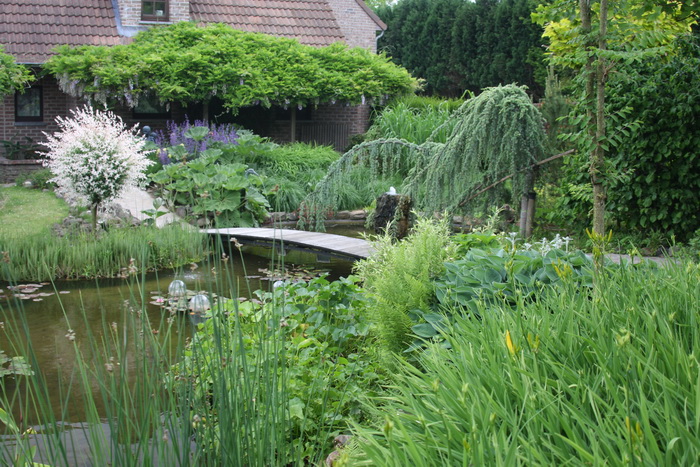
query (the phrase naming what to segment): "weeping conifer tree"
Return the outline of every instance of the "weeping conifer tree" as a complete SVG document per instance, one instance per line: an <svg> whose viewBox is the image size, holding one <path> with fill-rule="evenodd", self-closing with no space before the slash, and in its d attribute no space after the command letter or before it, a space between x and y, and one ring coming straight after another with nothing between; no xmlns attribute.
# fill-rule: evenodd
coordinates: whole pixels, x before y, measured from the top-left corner
<svg viewBox="0 0 700 467"><path fill-rule="evenodd" d="M410 196L416 209L428 213L446 211L451 214L466 214L506 202L516 203L519 197L525 197L521 204L527 212L527 196L533 191L535 164L544 156L546 143L543 117L522 88L513 84L485 89L480 95L465 102L453 115L454 130L445 144L429 140L420 145L397 139L382 139L360 144L346 153L329 168L329 172L302 204L302 217L306 222L311 221L316 229L322 229L326 213L335 210L339 198L338 189L343 178L358 165L369 167L372 177L379 178L389 174L401 174L405 181L399 192ZM508 191L498 182L507 177L512 177L511 187ZM521 234L525 228L521 221Z"/></svg>

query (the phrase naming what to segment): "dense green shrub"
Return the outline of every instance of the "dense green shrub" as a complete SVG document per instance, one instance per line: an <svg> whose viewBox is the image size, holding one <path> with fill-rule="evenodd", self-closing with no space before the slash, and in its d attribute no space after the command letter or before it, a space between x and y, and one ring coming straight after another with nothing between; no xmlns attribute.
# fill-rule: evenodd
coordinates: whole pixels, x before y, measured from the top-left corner
<svg viewBox="0 0 700 467"><path fill-rule="evenodd" d="M656 55L642 62L635 62L631 65L618 64L619 71L611 76L608 95L608 111L611 118L609 133L615 144L608 148L606 185L608 193L606 208L610 227L617 233L644 235L652 229L669 237L673 234L678 241L685 241L700 225L697 194L700 189L700 160L697 149L700 144L700 126L687 123L700 119L700 79L696 71L700 65L700 46L695 38L681 37L674 55ZM592 192L588 173L580 172L589 154L579 154L570 157L565 163L561 182L556 194L557 201L547 215L549 221L582 233L588 223L589 213L592 207Z"/></svg>
<svg viewBox="0 0 700 467"><path fill-rule="evenodd" d="M662 230L683 241L700 227L700 217L697 196L700 191L700 157L697 150L700 145L700 126L687 123L700 120L700 77L697 72L700 65L700 39L680 38L678 54L668 60L662 57L646 61L626 71L624 76L611 91L610 102L612 107L618 109L628 107L631 111L629 117L640 121L613 151L609 158L614 167L622 176L610 183L608 209L624 230L635 231L652 228Z"/></svg>
<svg viewBox="0 0 700 467"><path fill-rule="evenodd" d="M40 169L31 172L22 174L16 178L15 183L16 185L21 186L25 181L29 180L34 188L43 189L47 189L51 188L56 185L50 181L53 177L53 175L50 169Z"/></svg>
<svg viewBox="0 0 700 467"><path fill-rule="evenodd" d="M330 282L322 277L307 282L283 284L269 293L257 292L262 303L228 301L213 308L212 317L199 327L182 362L173 367L171 383L176 392L186 396L193 411L206 421L197 430L198 443L207 448L209 456L227 466L232 452L226 452L233 444L258 443L253 432L262 428L277 431L289 451L269 452L285 466L292 451L314 462L321 460L318 456L331 451L333 438L347 429L350 421L364 421L366 408L360 404L361 395L375 393L378 388L379 368L367 350L370 327L365 298L352 278ZM242 452L243 465L251 465L253 452L266 446L258 446L249 453Z"/></svg>

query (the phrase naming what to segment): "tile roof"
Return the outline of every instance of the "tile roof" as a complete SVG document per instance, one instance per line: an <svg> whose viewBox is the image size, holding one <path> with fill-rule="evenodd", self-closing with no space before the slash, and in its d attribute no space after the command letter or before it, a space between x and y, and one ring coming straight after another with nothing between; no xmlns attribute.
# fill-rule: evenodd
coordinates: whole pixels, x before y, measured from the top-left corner
<svg viewBox="0 0 700 467"><path fill-rule="evenodd" d="M18 62L30 64L43 63L51 54L53 47L62 44L77 45L81 44L98 45L112 45L124 42L125 38L119 36L111 0L24 0L20 1L0 0L0 41L5 47L5 51L13 55Z"/></svg>
<svg viewBox="0 0 700 467"><path fill-rule="evenodd" d="M51 50L58 45L112 45L129 42L129 37L120 36L112 0L0 0L0 44L21 63L32 64L41 64L52 54ZM190 14L193 21L205 23L226 23L237 29L264 33L276 36L296 38L303 44L322 46L346 39L327 0L190 0ZM386 26L359 0L360 4L380 27Z"/></svg>
<svg viewBox="0 0 700 467"><path fill-rule="evenodd" d="M330 7L327 0L190 0L191 19L195 21L206 23L220 22L228 24L237 29L246 31L259 32L282 37L296 38L303 44L318 46L328 45L345 39Z"/></svg>

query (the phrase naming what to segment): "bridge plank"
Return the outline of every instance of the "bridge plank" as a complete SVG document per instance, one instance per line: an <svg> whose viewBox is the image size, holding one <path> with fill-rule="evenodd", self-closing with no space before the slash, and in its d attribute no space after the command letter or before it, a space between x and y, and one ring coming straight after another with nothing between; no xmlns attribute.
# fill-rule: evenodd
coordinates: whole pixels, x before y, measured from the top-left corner
<svg viewBox="0 0 700 467"><path fill-rule="evenodd" d="M323 251L333 254L340 254L358 259L362 259L368 257L371 251L370 245L366 240L332 234L286 229L258 228L224 228L220 229L206 229L202 232L212 235L218 235L236 238L241 244L250 241L267 241L274 243L292 244L300 247Z"/></svg>

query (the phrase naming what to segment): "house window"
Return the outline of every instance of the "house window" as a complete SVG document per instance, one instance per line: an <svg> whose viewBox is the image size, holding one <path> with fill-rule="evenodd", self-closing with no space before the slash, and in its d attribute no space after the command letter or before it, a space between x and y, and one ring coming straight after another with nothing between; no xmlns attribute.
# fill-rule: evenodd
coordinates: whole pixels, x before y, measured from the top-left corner
<svg viewBox="0 0 700 467"><path fill-rule="evenodd" d="M168 1L142 1L142 8L141 19L144 21L163 21L167 22L169 19L168 5Z"/></svg>
<svg viewBox="0 0 700 467"><path fill-rule="evenodd" d="M15 122L39 122L43 121L43 90L41 86L32 86L24 91L23 93L15 93Z"/></svg>
<svg viewBox="0 0 700 467"><path fill-rule="evenodd" d="M170 110L166 104L161 104L153 95L139 98L138 105L133 108L133 117L136 119L166 119L170 118Z"/></svg>

